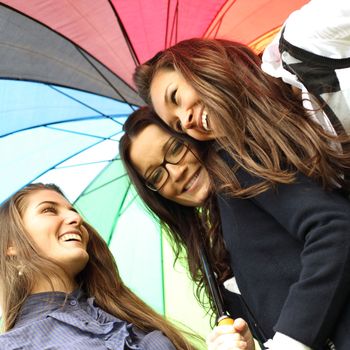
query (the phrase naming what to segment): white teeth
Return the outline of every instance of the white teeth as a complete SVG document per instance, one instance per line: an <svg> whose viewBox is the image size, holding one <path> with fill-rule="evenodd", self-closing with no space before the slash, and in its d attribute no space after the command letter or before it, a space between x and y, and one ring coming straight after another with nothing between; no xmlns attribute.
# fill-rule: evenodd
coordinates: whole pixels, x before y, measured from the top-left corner
<svg viewBox="0 0 350 350"><path fill-rule="evenodd" d="M202 117L202 123L203 127L206 131L210 131L210 128L208 127L207 112L203 112Z"/></svg>
<svg viewBox="0 0 350 350"><path fill-rule="evenodd" d="M196 180L198 178L199 174L196 174L190 181L187 185L186 184L185 191L186 191L191 187Z"/></svg>
<svg viewBox="0 0 350 350"><path fill-rule="evenodd" d="M61 240L65 242L71 240L77 241L81 242L82 240L80 235L79 234L69 233L68 234L64 234L64 235L60 237L60 241Z"/></svg>

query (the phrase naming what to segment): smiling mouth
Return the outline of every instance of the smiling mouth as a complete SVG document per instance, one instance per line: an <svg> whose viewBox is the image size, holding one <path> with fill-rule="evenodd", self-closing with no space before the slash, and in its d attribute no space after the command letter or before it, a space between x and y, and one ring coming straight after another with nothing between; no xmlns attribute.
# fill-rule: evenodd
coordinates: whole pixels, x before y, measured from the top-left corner
<svg viewBox="0 0 350 350"><path fill-rule="evenodd" d="M211 130L210 126L209 125L209 120L207 111L204 110L201 117L201 124L204 131L210 132Z"/></svg>
<svg viewBox="0 0 350 350"><path fill-rule="evenodd" d="M199 169L190 180L186 185L184 188L184 192L189 190L196 181L198 179L200 171L200 169Z"/></svg>
<svg viewBox="0 0 350 350"><path fill-rule="evenodd" d="M62 235L59 238L60 241L67 242L71 241L82 242L82 238L80 234L76 233L66 233Z"/></svg>

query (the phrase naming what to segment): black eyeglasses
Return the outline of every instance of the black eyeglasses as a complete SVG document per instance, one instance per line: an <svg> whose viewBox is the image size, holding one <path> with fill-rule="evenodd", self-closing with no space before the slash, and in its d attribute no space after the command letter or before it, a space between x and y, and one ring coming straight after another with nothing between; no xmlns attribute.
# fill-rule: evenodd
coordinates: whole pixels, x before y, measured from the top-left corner
<svg viewBox="0 0 350 350"><path fill-rule="evenodd" d="M168 141L169 145L166 150L163 162L154 170L152 172L146 179L146 185L150 190L155 191L159 191L165 184L169 177L169 173L165 166L167 163L174 164L178 164L185 156L189 149L187 145L183 141L176 139L171 139Z"/></svg>

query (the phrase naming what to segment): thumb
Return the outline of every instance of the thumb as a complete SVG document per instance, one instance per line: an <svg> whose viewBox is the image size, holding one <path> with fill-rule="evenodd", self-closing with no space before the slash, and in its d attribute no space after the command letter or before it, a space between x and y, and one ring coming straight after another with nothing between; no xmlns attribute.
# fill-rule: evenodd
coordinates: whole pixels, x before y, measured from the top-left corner
<svg viewBox="0 0 350 350"><path fill-rule="evenodd" d="M233 325L236 331L240 333L245 333L248 329L248 325L246 321L245 321L241 318L236 318Z"/></svg>

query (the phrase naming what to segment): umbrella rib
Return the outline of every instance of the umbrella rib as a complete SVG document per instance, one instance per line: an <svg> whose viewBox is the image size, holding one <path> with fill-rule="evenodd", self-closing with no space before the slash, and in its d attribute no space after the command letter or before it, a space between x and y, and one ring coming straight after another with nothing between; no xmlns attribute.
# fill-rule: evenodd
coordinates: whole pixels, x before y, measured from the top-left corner
<svg viewBox="0 0 350 350"><path fill-rule="evenodd" d="M140 63L135 50L131 42L124 25L118 13L115 8L111 2L111 0L107 0L110 5L116 17L118 23L123 35L127 45L132 58L135 64L135 66L138 66Z"/></svg>
<svg viewBox="0 0 350 350"><path fill-rule="evenodd" d="M89 191L83 193L78 197L80 198L84 196L94 192L99 189L112 183L126 176L127 176L127 174L123 174L119 176L99 186Z"/></svg>
<svg viewBox="0 0 350 350"><path fill-rule="evenodd" d="M39 178L43 175L51 170L55 169L59 165L70 159L79 154L91 148L104 141L105 140L100 140L95 143L75 153L55 164L41 173L35 177L30 181L26 184L29 184L33 182Z"/></svg>
<svg viewBox="0 0 350 350"><path fill-rule="evenodd" d="M88 108L106 118L109 119L122 126L123 124L115 120L110 116L107 115L93 107L87 104L60 90L54 86L49 84L48 85L49 87L55 91L76 102Z"/></svg>
<svg viewBox="0 0 350 350"><path fill-rule="evenodd" d="M89 53L87 52L75 42L71 39L63 34L56 31L52 28L40 21L20 10L12 7L6 4L0 4L4 7L23 16L55 33L69 42L81 53L84 52L89 55ZM87 59L85 55L83 57L95 68L100 75L112 88L122 99L126 103L133 109L134 108L124 97L94 65L92 65L91 61ZM100 62L96 57L90 56L94 59L100 63L104 67L113 74L129 88L136 93L135 89L122 79L113 71L102 62ZM138 60L135 52L130 51L134 61L135 61L134 56ZM126 32L122 27L124 38L128 40ZM129 40L129 50L131 50L132 46ZM112 10L115 14L115 8L112 5ZM119 24L121 27L122 25L120 22ZM20 80L26 80L25 78ZM32 81L31 79L27 81Z"/></svg>
<svg viewBox="0 0 350 350"><path fill-rule="evenodd" d="M120 213L120 215L123 215L125 211L129 208L132 203L138 196L136 193L133 197L125 207L124 210L123 209Z"/></svg>
<svg viewBox="0 0 350 350"><path fill-rule="evenodd" d="M25 131L35 129L35 128L46 127L63 131L65 129L61 129L52 127L52 125L61 124L69 122L73 122L87 120L99 119L102 117L98 116L93 116L89 117L85 117L75 118L59 121L55 121L48 123L43 124L39 124L25 128L19 129L15 129L17 130L1 135L0 134L0 139L16 133ZM125 117L128 115L122 114L118 115L114 115L116 116L121 117ZM122 124L114 120L114 121L118 123L122 126ZM112 136L114 136L120 133L121 132L119 132ZM98 137L95 135L90 135L93 136ZM110 117L113 118L115 117Z"/></svg>
<svg viewBox="0 0 350 350"><path fill-rule="evenodd" d="M178 0L177 0L176 7L175 6L174 16L172 24L170 39L169 46L173 45L172 44L172 40L175 35L174 44L175 43L177 42L178 26L178 7L179 3ZM174 33L175 31L175 34Z"/></svg>
<svg viewBox="0 0 350 350"><path fill-rule="evenodd" d="M68 165L64 166L60 166L56 167L56 169L60 169L71 168L82 166L94 164L106 163L110 163L117 159L114 158L112 159L101 160L99 161L85 162L77 164Z"/></svg>
<svg viewBox="0 0 350 350"><path fill-rule="evenodd" d="M162 300L164 316L166 317L166 309L165 290L165 282L164 263L164 246L163 241L164 237L163 236L162 227L160 225L160 250L161 258L160 256L161 261L161 265L162 283Z"/></svg>
<svg viewBox="0 0 350 350"><path fill-rule="evenodd" d="M166 30L165 37L164 48L165 50L168 46L166 45L168 45L167 40L168 42L168 32L169 24L170 8L170 0L168 0L167 12L166 25Z"/></svg>
<svg viewBox="0 0 350 350"><path fill-rule="evenodd" d="M77 46L76 45L77 50L85 59L95 70L104 80L120 97L124 103L128 104L130 107L130 108L134 110L136 108L131 104L130 104L122 94L110 81L97 67L90 59L83 50L82 50Z"/></svg>
<svg viewBox="0 0 350 350"><path fill-rule="evenodd" d="M222 25L223 18L224 18L226 14L234 4L237 1L235 0L231 0L231 3L227 4L227 2L224 2L221 7L211 21L208 26L204 33L204 37L205 37L213 36L212 37L216 38L216 37L221 25ZM212 28L210 32L208 32L215 20L216 21L217 21L216 25ZM221 12L220 19L217 19L218 14L220 14ZM212 36L212 32L216 31L214 35ZM223 9L226 7L227 7L225 10Z"/></svg>
<svg viewBox="0 0 350 350"><path fill-rule="evenodd" d="M119 218L121 214L121 210L123 206L126 199L127 193L129 190L131 186L131 183L129 182L128 186L125 192L124 193L123 197L116 214L110 231L108 240L107 245L109 246L111 242L113 234L114 231Z"/></svg>
<svg viewBox="0 0 350 350"><path fill-rule="evenodd" d="M92 137L96 138L102 141L109 140L116 142L118 141L111 138L114 137L122 132L123 131L120 131L111 135L111 136L106 137L95 135L90 134L76 131L52 127L53 126L45 126L49 129L56 130L60 131L74 134L79 135L85 136Z"/></svg>
<svg viewBox="0 0 350 350"><path fill-rule="evenodd" d="M67 157L59 162L58 162L49 168L44 171L27 183L28 184L33 182L40 177L51 170L56 169L58 165L59 165L70 159L83 152L91 148L104 141L106 140L100 140L95 143L88 146L73 154L68 157ZM123 175L119 177L126 176L126 174L123 174ZM116 134L109 136L112 137L116 135ZM114 180L110 181L113 182ZM117 180L119 178L118 176Z"/></svg>

